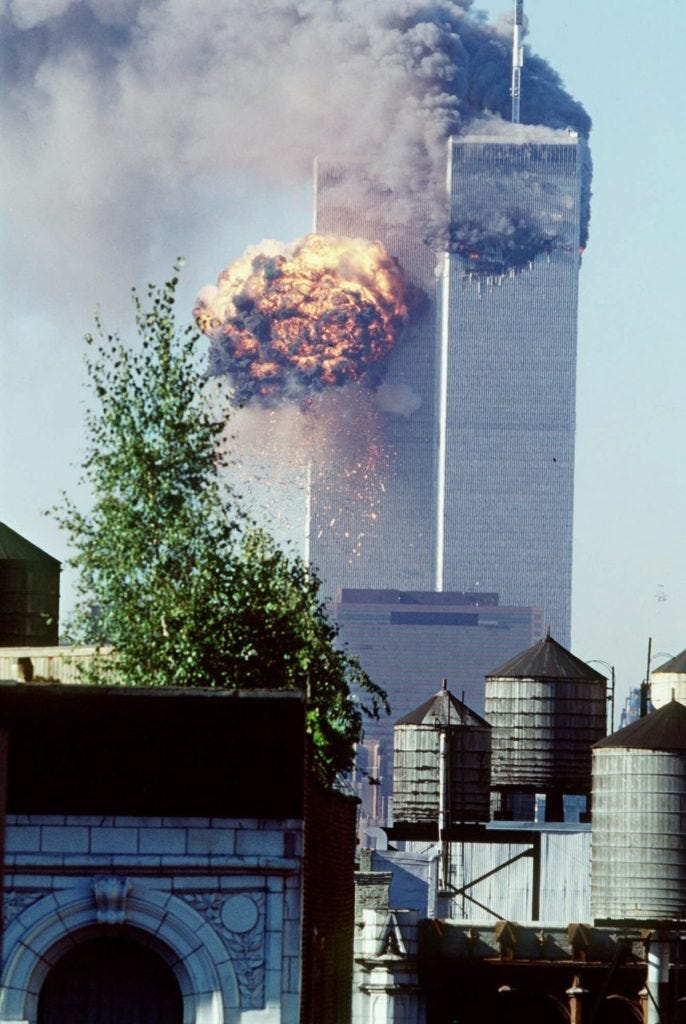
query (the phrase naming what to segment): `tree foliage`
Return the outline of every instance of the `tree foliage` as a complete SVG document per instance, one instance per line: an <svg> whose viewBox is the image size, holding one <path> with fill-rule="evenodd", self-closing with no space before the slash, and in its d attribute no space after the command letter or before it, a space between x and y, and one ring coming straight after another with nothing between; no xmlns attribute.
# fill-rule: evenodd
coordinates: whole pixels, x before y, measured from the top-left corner
<svg viewBox="0 0 686 1024"><path fill-rule="evenodd" d="M93 499L90 510L82 513L66 495L55 514L77 552L71 562L78 569L78 602L70 627L71 640L109 648L106 656L96 657L87 672L89 681L145 685L306 690L308 727L314 741L315 765L328 783L350 766L365 714L375 717L387 706L385 695L362 670L358 662L336 643L337 630L318 598L320 580L300 559L288 556L246 514L230 481L230 460L226 451L226 407L216 386L208 382L198 363L198 333L193 324L177 330L175 315L176 276L160 288L149 286L147 304L133 291L138 342L134 347L106 331L97 319L95 336L88 335L87 379L93 402L86 415L86 449L82 469Z"/></svg>

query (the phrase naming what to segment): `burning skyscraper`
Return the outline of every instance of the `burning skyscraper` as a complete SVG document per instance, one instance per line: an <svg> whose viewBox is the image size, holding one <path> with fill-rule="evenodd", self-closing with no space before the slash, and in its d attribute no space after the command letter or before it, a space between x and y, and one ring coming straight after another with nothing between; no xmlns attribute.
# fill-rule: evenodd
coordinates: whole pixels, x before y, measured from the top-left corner
<svg viewBox="0 0 686 1024"><path fill-rule="evenodd" d="M354 127L330 117L315 142L323 156L316 168L315 234L281 249L263 242L221 275L218 288L204 291L195 313L211 340L210 373L227 374L248 420L246 458L267 456L261 477L271 477L269 463L294 463L288 474L306 491L306 556L318 569L329 597L340 587L435 591L497 592L506 605L540 607L561 642L569 642L577 279L588 219L590 168L585 140L591 123L584 110L566 94L555 71L520 45L525 26L520 2L515 3L512 36L469 12L467 0L436 5L376 5L367 12L343 4L330 28L342 58L369 67L369 90L356 102ZM387 75L373 75L379 59Z"/></svg>
<svg viewBox="0 0 686 1024"><path fill-rule="evenodd" d="M378 207L352 208L341 202L340 168L320 168L317 179L317 231L379 238L424 298L401 344L389 357L379 406L391 459L386 479L380 480L373 520L349 497L350 482L330 463L314 473L311 494L310 556L329 588L387 586L418 590L498 591L506 605L539 605L562 642L569 642L570 616L577 295L584 202L585 145L576 132L501 124L497 133L450 138L447 157L448 235L441 257L425 237L422 219L394 224L388 195L379 195Z"/></svg>

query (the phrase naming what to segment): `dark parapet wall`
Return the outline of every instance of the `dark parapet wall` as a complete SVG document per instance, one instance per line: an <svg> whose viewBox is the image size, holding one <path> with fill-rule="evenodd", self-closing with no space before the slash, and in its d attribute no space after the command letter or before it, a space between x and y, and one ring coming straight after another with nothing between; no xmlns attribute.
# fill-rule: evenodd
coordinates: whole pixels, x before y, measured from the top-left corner
<svg viewBox="0 0 686 1024"><path fill-rule="evenodd" d="M16 684L1 682L0 687L0 726L9 733L10 752L7 795L7 812L17 814L108 814L224 817L301 818L303 811L304 703L299 693L158 688L140 688L50 684Z"/></svg>

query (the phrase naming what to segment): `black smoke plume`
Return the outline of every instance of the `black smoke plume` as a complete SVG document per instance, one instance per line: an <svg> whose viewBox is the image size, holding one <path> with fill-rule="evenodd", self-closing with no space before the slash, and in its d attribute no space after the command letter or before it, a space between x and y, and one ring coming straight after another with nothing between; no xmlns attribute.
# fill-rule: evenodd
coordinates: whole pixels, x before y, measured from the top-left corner
<svg viewBox="0 0 686 1024"><path fill-rule="evenodd" d="M94 285L111 277L111 265L124 263L135 276L146 253L158 244L159 224L174 218L200 240L203 226L187 213L238 181L253 191L307 181L315 153L344 161L366 161L396 198L396 209L415 214L412 197L441 189L447 135L468 131L475 117L508 118L511 40L508 24L491 25L465 0L229 0L200 6L187 0L12 0L1 14L4 60L1 124L5 143L5 192L13 198L6 215L9 236L15 241L11 279L25 277L37 253L52 270L45 285L58 291L79 274ZM591 119L566 91L555 71L542 59L527 51L522 76L521 118L526 123L589 133Z"/></svg>

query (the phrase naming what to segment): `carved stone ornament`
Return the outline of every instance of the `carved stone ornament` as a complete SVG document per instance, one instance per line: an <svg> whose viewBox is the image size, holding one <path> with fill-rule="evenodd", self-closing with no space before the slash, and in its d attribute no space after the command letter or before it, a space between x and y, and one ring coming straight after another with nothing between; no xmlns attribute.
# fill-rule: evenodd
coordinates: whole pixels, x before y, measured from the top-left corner
<svg viewBox="0 0 686 1024"><path fill-rule="evenodd" d="M264 991L266 960L265 937L265 893L253 891L229 895L214 893L190 893L184 895L184 899L210 922L220 935L229 952L238 983L241 1009L264 1009Z"/></svg>
<svg viewBox="0 0 686 1024"><path fill-rule="evenodd" d="M16 892L10 890L4 894L3 903L3 918L6 925L14 918L20 915L26 908L40 899L46 894L47 890L37 890L30 892Z"/></svg>
<svg viewBox="0 0 686 1024"><path fill-rule="evenodd" d="M109 925L123 924L126 916L126 901L132 887L130 879L113 876L99 879L94 883L93 890L96 908L97 923Z"/></svg>

